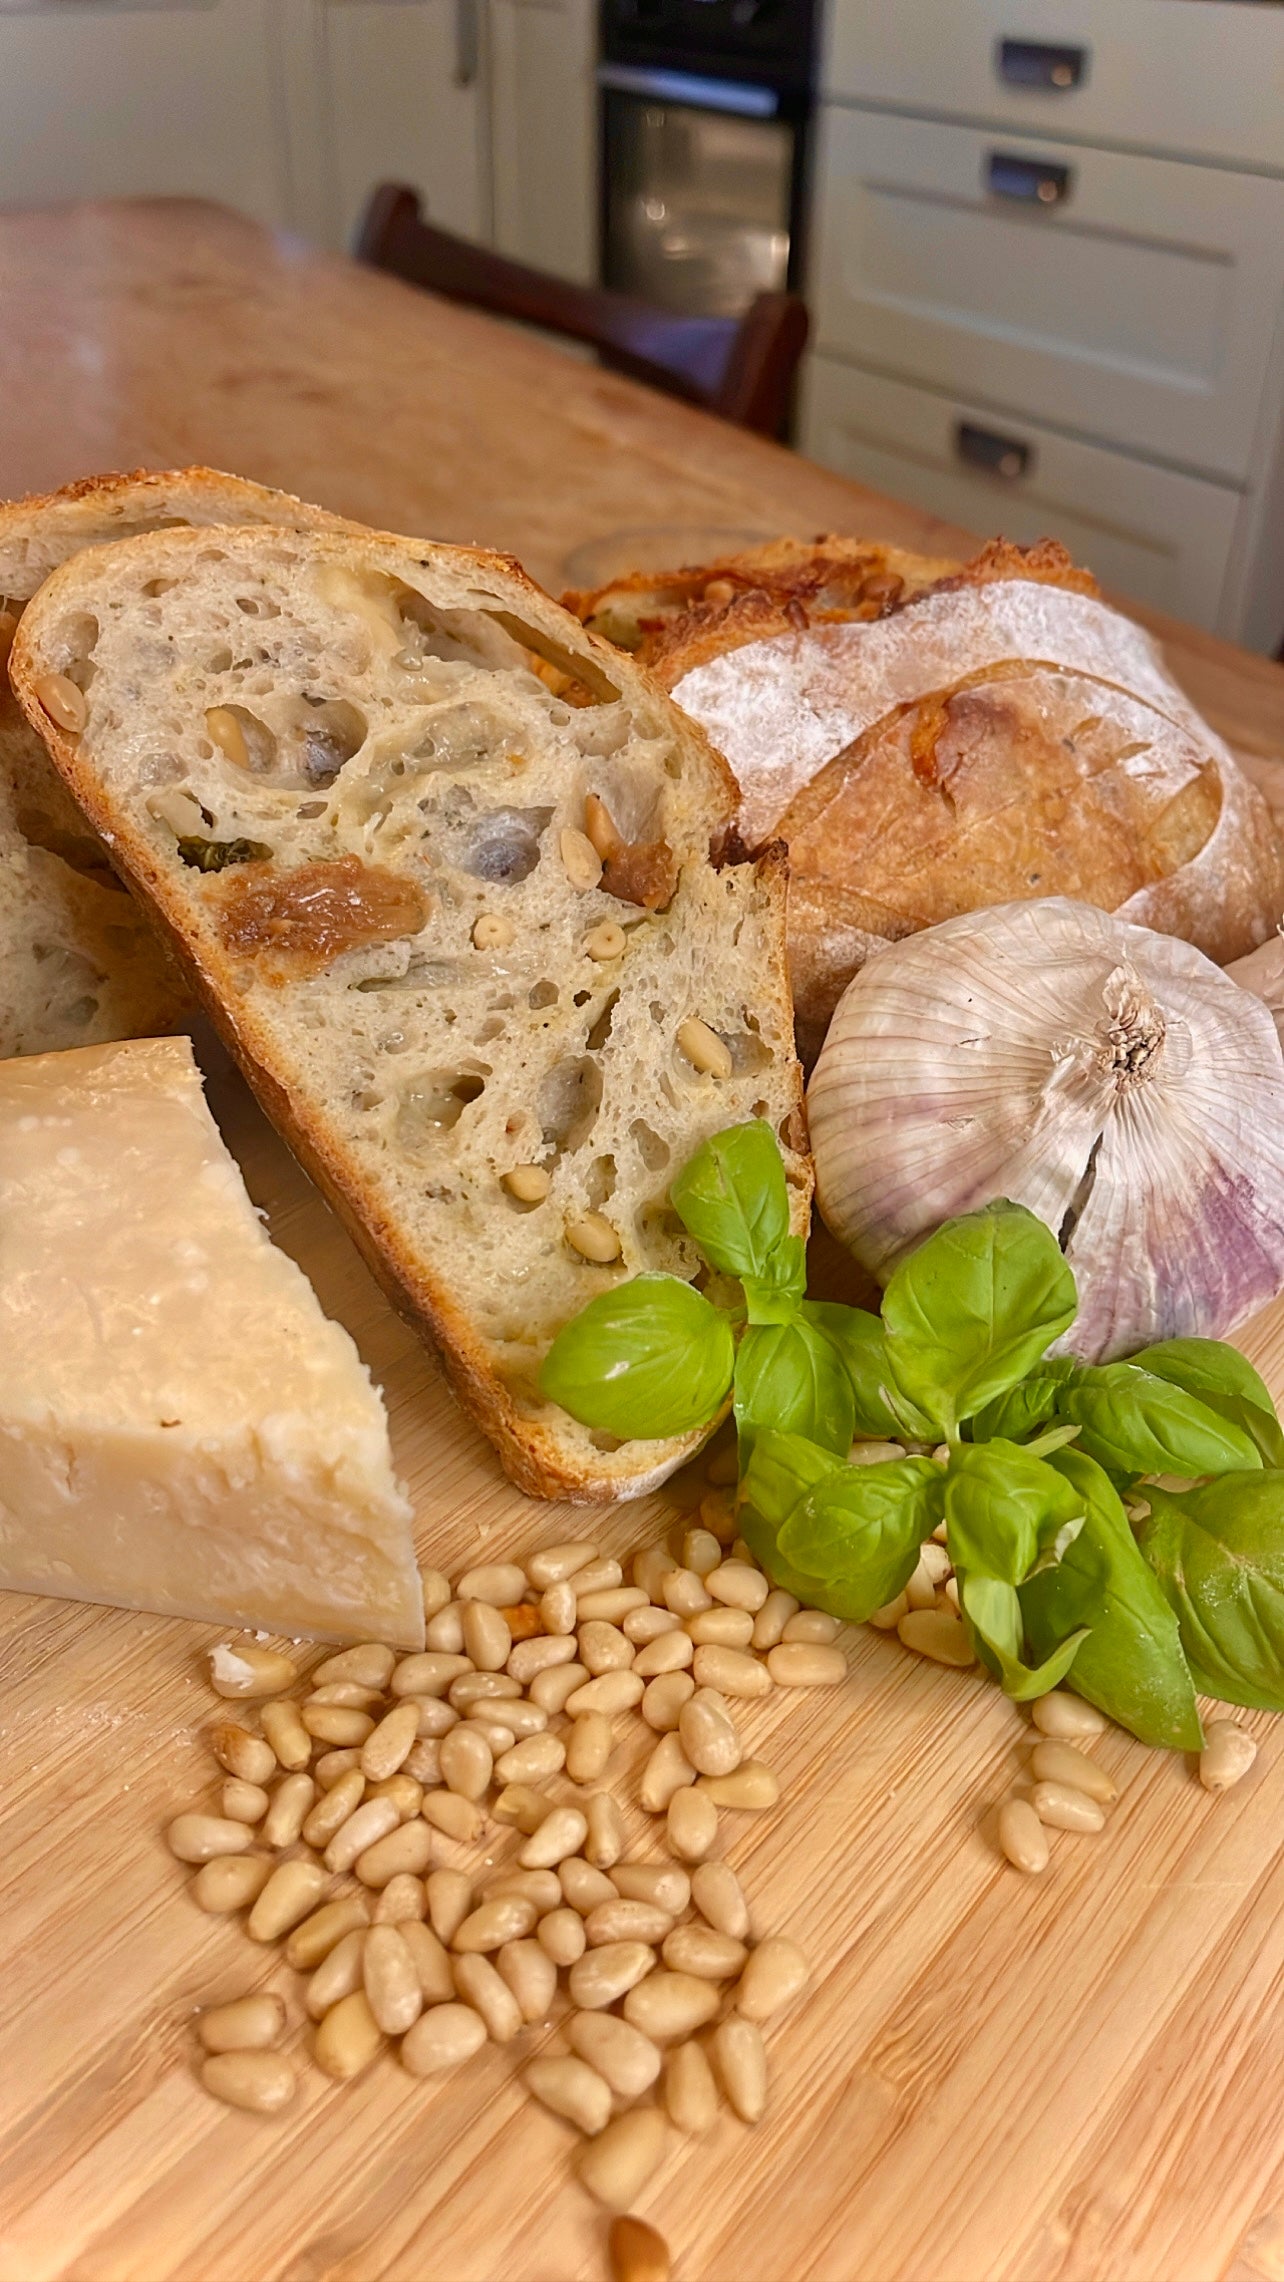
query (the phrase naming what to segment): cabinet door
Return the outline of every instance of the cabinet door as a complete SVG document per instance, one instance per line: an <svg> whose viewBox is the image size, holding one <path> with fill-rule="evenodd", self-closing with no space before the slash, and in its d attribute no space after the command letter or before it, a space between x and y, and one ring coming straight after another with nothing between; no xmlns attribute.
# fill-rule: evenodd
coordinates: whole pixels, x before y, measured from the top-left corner
<svg viewBox="0 0 1284 2282"><path fill-rule="evenodd" d="M82 198L151 195L203 197L223 202L274 226L288 220L284 150L274 99L275 77L269 54L274 0L156 0L148 6L114 4L114 0L70 6L63 0L0 0L0 206L30 207Z"/></svg>
<svg viewBox="0 0 1284 2282"><path fill-rule="evenodd" d="M349 245L371 190L379 181L401 181L419 190L427 217L443 228L477 239L488 235L489 217L484 178L484 121L482 115L481 0L324 0L321 31L333 231L337 244Z"/></svg>
<svg viewBox="0 0 1284 2282"><path fill-rule="evenodd" d="M597 274L597 158L594 13L592 0L490 0L490 84L495 243L500 252L575 281L592 282Z"/></svg>

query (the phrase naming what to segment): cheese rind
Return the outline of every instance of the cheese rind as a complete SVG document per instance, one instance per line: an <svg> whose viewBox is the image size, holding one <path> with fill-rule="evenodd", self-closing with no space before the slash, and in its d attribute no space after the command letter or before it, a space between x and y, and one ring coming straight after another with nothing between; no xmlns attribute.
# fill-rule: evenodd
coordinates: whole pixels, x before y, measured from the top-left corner
<svg viewBox="0 0 1284 2282"><path fill-rule="evenodd" d="M324 1316L301 1270L270 1242L208 1112L188 1039L167 1037L0 1063L0 1586L321 1637L422 1644L422 1599L409 1526L412 1513L394 1478L383 1406L347 1332Z"/></svg>

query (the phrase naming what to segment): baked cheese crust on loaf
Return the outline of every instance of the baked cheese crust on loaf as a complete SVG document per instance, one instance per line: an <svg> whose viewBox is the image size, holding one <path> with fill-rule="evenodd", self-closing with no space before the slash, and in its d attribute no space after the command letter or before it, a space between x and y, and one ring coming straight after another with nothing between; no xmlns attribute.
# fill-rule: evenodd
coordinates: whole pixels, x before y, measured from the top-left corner
<svg viewBox="0 0 1284 2282"><path fill-rule="evenodd" d="M708 1134L757 1114L782 1135L800 1231L811 1192L784 954L784 875L780 854L715 868L736 799L726 765L641 670L580 627L506 558L388 536L244 531L161 533L81 556L49 579L23 618L11 661L17 696L123 873L163 923L264 1106L336 1205L398 1306L437 1339L456 1388L524 1489L588 1500L634 1495L662 1480L701 1438L611 1446L539 1396L537 1373L552 1336L594 1294L646 1268L701 1278L704 1266L667 1203L668 1182ZM84 732L59 730L40 700L48 676L69 676L87 695ZM693 1016L717 1035L719 1076L687 1059L677 1033ZM573 704L531 670L537 660L573 684Z"/></svg>
<svg viewBox="0 0 1284 2282"><path fill-rule="evenodd" d="M210 1115L186 1037L109 1044L7 1062L0 1075L0 1586L281 1632L422 1646L423 1606L407 1501L393 1475L385 1409L347 1331L325 1317L303 1273L268 1237Z"/></svg>
<svg viewBox="0 0 1284 2282"><path fill-rule="evenodd" d="M79 551L158 528L250 523L346 528L339 520L284 493L200 467L176 471L102 475L68 485L58 492L0 504L0 933L4 978L0 994L0 1058L167 1030L181 1020L188 1001L180 978L137 905L125 893L106 856L9 691L5 656L20 612L48 575Z"/></svg>

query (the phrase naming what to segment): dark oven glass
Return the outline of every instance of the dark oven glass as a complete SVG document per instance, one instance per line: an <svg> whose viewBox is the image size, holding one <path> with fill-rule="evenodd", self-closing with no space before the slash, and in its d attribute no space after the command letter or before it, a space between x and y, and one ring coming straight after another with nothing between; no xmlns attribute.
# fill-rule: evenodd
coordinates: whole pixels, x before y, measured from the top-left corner
<svg viewBox="0 0 1284 2282"><path fill-rule="evenodd" d="M740 315L759 292L784 289L788 271L797 124L777 118L747 117L610 89L603 91L606 198L603 275L607 284L683 314Z"/></svg>

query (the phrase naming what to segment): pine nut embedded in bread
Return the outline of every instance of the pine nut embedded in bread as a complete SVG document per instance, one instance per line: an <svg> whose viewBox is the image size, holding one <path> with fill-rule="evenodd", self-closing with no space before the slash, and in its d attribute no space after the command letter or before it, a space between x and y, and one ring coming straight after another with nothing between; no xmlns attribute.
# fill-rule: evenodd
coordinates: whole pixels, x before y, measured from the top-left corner
<svg viewBox="0 0 1284 2282"><path fill-rule="evenodd" d="M241 2050L212 2054L201 2065L201 2080L206 2090L223 2103L252 2113L275 2114L285 2107L296 2094L297 2080L292 2064L284 2054L261 2050Z"/></svg>
<svg viewBox="0 0 1284 2282"><path fill-rule="evenodd" d="M804 1953L796 1943L784 1936L772 1935L764 1938L751 1952L736 1991L736 2007L744 2017L757 2021L768 2019L792 2001L810 1982L810 1965Z"/></svg>
<svg viewBox="0 0 1284 2282"><path fill-rule="evenodd" d="M191 1864L206 1864L216 1857L241 1854L249 1842L249 1833L244 1822L207 1814L190 1813L178 1816L168 1825L166 1835L170 1851L181 1861Z"/></svg>
<svg viewBox="0 0 1284 2282"><path fill-rule="evenodd" d="M314 2058L318 2067L338 2081L350 2081L371 2064L384 2046L384 2036L371 2010L363 1987L344 1997L327 2012L319 2025L314 2042Z"/></svg>
<svg viewBox="0 0 1284 2282"><path fill-rule="evenodd" d="M777 1686L790 1687L832 1686L846 1678L846 1662L841 1650L834 1646L799 1642L782 1643L768 1652L766 1666L771 1679Z"/></svg>
<svg viewBox="0 0 1284 2282"><path fill-rule="evenodd" d="M219 1802L221 1817L251 1826L260 1822L268 1809L269 1795L263 1787L236 1777L230 1777L220 1787Z"/></svg>
<svg viewBox="0 0 1284 2282"><path fill-rule="evenodd" d="M273 1865L267 1858L242 1853L208 1859L199 1870L190 1890L197 1905L209 1914L230 1914L249 1905L256 1899L272 1873Z"/></svg>
<svg viewBox="0 0 1284 2282"><path fill-rule="evenodd" d="M573 2056L536 2058L529 2063L523 2073L524 2082L532 2095L552 2112L573 2124L588 2137L602 2131L610 2119L612 2104L611 2088L585 2061Z"/></svg>
<svg viewBox="0 0 1284 2282"><path fill-rule="evenodd" d="M595 851L604 862L623 851L626 843L607 804L599 795L590 792L584 799L584 832Z"/></svg>
<svg viewBox="0 0 1284 2282"><path fill-rule="evenodd" d="M655 1953L649 1945L637 1942L625 1942L589 1949L569 1970L568 1983L572 2003L580 2010L604 2010L627 1992L632 1991L656 1965Z"/></svg>
<svg viewBox="0 0 1284 2282"><path fill-rule="evenodd" d="M248 746L240 721L231 709L216 705L205 712L205 725L210 739L227 760L239 769L248 770L250 763Z"/></svg>
<svg viewBox="0 0 1284 2282"><path fill-rule="evenodd" d="M757 2123L765 2111L767 2099L767 2077L766 2058L761 2034L755 2022L733 2013L720 2023L711 2040L713 2062L725 2096L734 2113L747 2123Z"/></svg>
<svg viewBox="0 0 1284 2282"><path fill-rule="evenodd" d="M294 1928L285 1946L286 1962L298 1972L311 1972L329 1955L350 1932L363 1928L370 1922L370 1907L364 1895L349 1894L323 1905Z"/></svg>
<svg viewBox="0 0 1284 2282"><path fill-rule="evenodd" d="M211 1685L217 1694L228 1699L256 1699L278 1695L295 1684L300 1676L297 1667L291 1659L280 1652L265 1649L254 1644L225 1642L217 1645L208 1652Z"/></svg>
<svg viewBox="0 0 1284 2282"><path fill-rule="evenodd" d="M496 1956L497 1968L516 2000L524 2022L528 2024L547 2019L556 2000L558 1968L550 1952L536 1940L521 1938L502 1945Z"/></svg>
<svg viewBox="0 0 1284 2282"><path fill-rule="evenodd" d="M1078 1833L1098 1833L1105 1827L1105 1817L1102 1807L1081 1790L1056 1781L1041 1781L1035 1784L1032 1796L1032 1806L1041 1823L1057 1828Z"/></svg>
<svg viewBox="0 0 1284 2282"><path fill-rule="evenodd" d="M273 1871L257 1899L247 1919L246 1929L252 1939L262 1943L277 1940L311 1914L321 1900L329 1881L320 1865L302 1858L284 1862Z"/></svg>
<svg viewBox="0 0 1284 2282"><path fill-rule="evenodd" d="M943 1608L917 1611L911 1610L901 1617L895 1630L903 1644L928 1659L960 1669L969 1668L976 1660L970 1638L961 1620Z"/></svg>
<svg viewBox="0 0 1284 2282"><path fill-rule="evenodd" d="M1069 1785L1102 1804L1111 1804L1118 1796L1118 1786L1108 1772L1069 1742L1057 1738L1036 1742L1031 1759L1032 1772L1037 1780L1046 1780Z"/></svg>
<svg viewBox="0 0 1284 2282"><path fill-rule="evenodd" d="M707 1792L697 1786L677 1790L669 1802L666 1821L668 1841L674 1853L683 1861L700 1862L710 1853L717 1837L717 1810Z"/></svg>
<svg viewBox="0 0 1284 2282"><path fill-rule="evenodd" d="M215 1759L232 1775L262 1787L278 1772L275 1753L265 1739L251 1734L237 1722L228 1720L220 1722L208 1732Z"/></svg>
<svg viewBox="0 0 1284 2282"><path fill-rule="evenodd" d="M721 1992L713 1981L659 1967L626 1993L623 2006L624 2019L654 2041L662 2044L688 2037L714 2017L720 2008Z"/></svg>
<svg viewBox="0 0 1284 2282"><path fill-rule="evenodd" d="M313 1972L304 1993L306 2009L313 2020L319 2020L338 2003L362 1987L362 1964L366 1927L355 1927L343 1936L321 1961Z"/></svg>
<svg viewBox="0 0 1284 2282"><path fill-rule="evenodd" d="M699 2134L709 2129L716 2119L719 2105L716 2081L703 2046L694 2040L671 2046L664 2056L663 2099L670 2119L677 2128L689 2134Z"/></svg>
<svg viewBox="0 0 1284 2282"><path fill-rule="evenodd" d="M483 951L493 951L508 948L515 939L516 930L514 924L507 916L497 913L481 913L474 922L471 933L473 945Z"/></svg>
<svg viewBox="0 0 1284 2282"><path fill-rule="evenodd" d="M566 1223L565 1232L566 1240L575 1251L588 1261L599 1264L611 1264L620 1257L622 1249L620 1237L609 1221L599 1212L591 1210Z"/></svg>
<svg viewBox="0 0 1284 2282"><path fill-rule="evenodd" d="M691 1898L705 1921L718 1931L741 1941L747 1941L751 1932L750 1916L747 1901L736 1874L728 1864L719 1861L702 1864L691 1873Z"/></svg>
<svg viewBox="0 0 1284 2282"><path fill-rule="evenodd" d="M621 2099L633 2099L646 2092L657 2079L662 2065L660 2049L637 2028L606 2010L573 2013L564 2025L564 2032L574 2051L600 2074Z"/></svg>
<svg viewBox="0 0 1284 2282"><path fill-rule="evenodd" d="M999 1845L1008 1862L1024 1873L1038 1875L1047 1868L1050 1858L1050 1847L1046 1832L1033 1806L1024 1798L1009 1798L1000 1805L997 1821Z"/></svg>
<svg viewBox="0 0 1284 2282"><path fill-rule="evenodd" d="M663 2161L667 2143L667 2128L658 2108L636 2107L614 2118L597 2137L586 2141L578 2156L577 2169L582 2184L605 2208L624 2213Z"/></svg>
<svg viewBox="0 0 1284 2282"><path fill-rule="evenodd" d="M745 1761L729 1774L721 1776L700 1776L700 1787L716 1806L745 1811L764 1811L777 1804L780 1794L779 1780L772 1769L760 1760Z"/></svg>
<svg viewBox="0 0 1284 2282"><path fill-rule="evenodd" d="M423 1997L412 1956L397 1925L377 1924L370 1926L364 1945L362 1964L364 1990L373 2017L384 2034L391 2036L404 2034L418 2018L423 2006Z"/></svg>
<svg viewBox="0 0 1284 2282"><path fill-rule="evenodd" d="M274 1993L259 1991L203 2011L197 2018L197 2034L205 2050L214 2053L267 2049L277 2042L284 2031L286 2012L283 2000Z"/></svg>
<svg viewBox="0 0 1284 2282"><path fill-rule="evenodd" d="M399 2053L402 2064L413 2076L421 2078L461 2065L476 2054L488 2040L486 2024L477 2011L468 2004L450 2001L433 2005L423 2012L401 2043Z"/></svg>
<svg viewBox="0 0 1284 2282"><path fill-rule="evenodd" d="M734 1067L732 1055L724 1040L704 1021L696 1017L688 1017L679 1026L675 1037L679 1050L695 1070L719 1080L730 1078Z"/></svg>
<svg viewBox="0 0 1284 2282"><path fill-rule="evenodd" d="M397 1873L379 1893L372 1914L373 1924L401 1924L422 1921L426 1912L426 1894L422 1877L409 1873Z"/></svg>
<svg viewBox="0 0 1284 2282"><path fill-rule="evenodd" d="M592 928L584 938L583 950L590 959L600 963L614 960L622 956L627 946L627 936L622 926L612 921L604 921Z"/></svg>
<svg viewBox="0 0 1284 2282"><path fill-rule="evenodd" d="M749 1953L743 1942L699 1923L692 1923L674 1928L664 1941L661 1952L664 1964L672 1971L714 1981L730 1980L743 1971Z"/></svg>
<svg viewBox="0 0 1284 2282"><path fill-rule="evenodd" d="M550 1867L579 1852L588 1835L589 1826L585 1814L573 1807L555 1807L534 1833L525 1840L517 1857L522 1866L531 1868Z"/></svg>
<svg viewBox="0 0 1284 2282"><path fill-rule="evenodd" d="M1083 1744L1092 1740L1104 1732L1108 1724L1104 1715L1086 1700L1067 1691L1053 1690L1034 1701L1030 1709L1035 1728L1048 1737Z"/></svg>
<svg viewBox="0 0 1284 2282"><path fill-rule="evenodd" d="M603 868L602 859L586 834L573 827L563 827L559 834L559 849L563 866L569 885L578 893L587 892L599 886Z"/></svg>
<svg viewBox="0 0 1284 2282"><path fill-rule="evenodd" d="M370 1781L381 1781L396 1773L404 1764L418 1738L418 1710L413 1700L405 1698L380 1720L362 1746L361 1768Z"/></svg>
<svg viewBox="0 0 1284 2282"><path fill-rule="evenodd" d="M458 1992L481 2015L492 2042L506 2043L519 2033L524 2024L516 1998L488 1957L478 1954L463 1954L454 1959L453 1971Z"/></svg>
<svg viewBox="0 0 1284 2282"><path fill-rule="evenodd" d="M81 689L64 674L48 674L37 677L33 684L34 693L41 706L58 728L71 735L80 735L86 726L88 715L87 701Z"/></svg>
<svg viewBox="0 0 1284 2282"><path fill-rule="evenodd" d="M618 1860L623 1851L625 1840L624 1824L618 1804L609 1792L592 1793L583 1805L589 1833L584 1844L584 1854L590 1865L600 1870L609 1870Z"/></svg>
<svg viewBox="0 0 1284 2282"><path fill-rule="evenodd" d="M545 1167L535 1163L524 1163L512 1167L502 1177L502 1185L515 1200L525 1203L539 1203L547 1197L551 1184L551 1175Z"/></svg>
<svg viewBox="0 0 1284 2282"><path fill-rule="evenodd" d="M1231 1718L1208 1722L1205 1731L1205 1746L1199 1757L1199 1779L1204 1788L1214 1793L1224 1791L1240 1781L1252 1765L1257 1754L1257 1745L1253 1736Z"/></svg>

